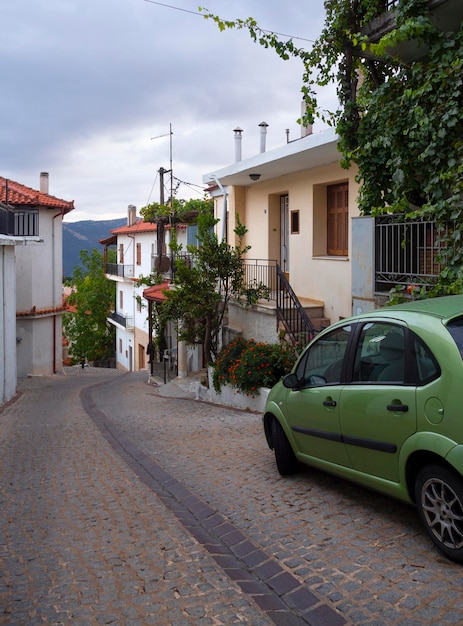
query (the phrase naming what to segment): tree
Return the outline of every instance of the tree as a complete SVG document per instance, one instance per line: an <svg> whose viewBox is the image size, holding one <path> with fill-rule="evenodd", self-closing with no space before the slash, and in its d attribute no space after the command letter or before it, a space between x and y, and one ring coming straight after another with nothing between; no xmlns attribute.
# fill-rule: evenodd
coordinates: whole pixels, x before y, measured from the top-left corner
<svg viewBox="0 0 463 626"><path fill-rule="evenodd" d="M355 162L358 167L358 181L361 185L358 201L361 215L374 215L384 212L404 213L435 219L441 227L450 220L457 220L448 237L446 263L434 293L458 291L463 281L462 270L463 250L460 244L463 232L463 56L463 25L455 32L441 32L431 19L428 0L403 0L394 5L395 28L372 44L368 34L372 19L383 13L387 6L384 0L325 0L326 17L324 29L310 51L295 47L293 40L281 41L275 34L262 31L253 18L228 22L205 11L205 17L214 20L222 30L226 28L246 28L254 40L264 46L273 48L281 58L299 57L303 64L303 93L308 108L304 123L312 123L316 115L336 126L344 168ZM336 84L340 108L333 112L321 112L318 107L316 89L332 82ZM411 40L422 53L419 59L406 63L391 52L402 42Z"/></svg>
<svg viewBox="0 0 463 626"><path fill-rule="evenodd" d="M267 288L262 285L247 286L245 282L243 256L250 248L242 244L246 230L237 217L237 225L234 231L237 237L237 245L233 247L224 241L219 241L214 229L218 221L208 210L199 212L197 220L198 228L198 246L191 245L186 248L190 256L186 258L179 256L182 248L174 242L172 246L177 256L175 277L173 288L165 291L166 300L158 310L162 318L161 328L169 319L176 324L179 339L191 344L203 343L206 362L213 362L217 353L219 336L225 312L231 298L244 298L246 304L251 304L261 297L269 296Z"/></svg>
<svg viewBox="0 0 463 626"><path fill-rule="evenodd" d="M103 269L103 257L96 248L89 252L83 249L80 254L82 266L75 266L72 282L75 289L68 299L68 303L75 308L75 312L67 313L64 317L64 333L69 342L69 350L71 358L77 363L83 355L90 361L96 361L114 356L114 327L108 324L107 318L114 306L115 294L115 283L106 279Z"/></svg>

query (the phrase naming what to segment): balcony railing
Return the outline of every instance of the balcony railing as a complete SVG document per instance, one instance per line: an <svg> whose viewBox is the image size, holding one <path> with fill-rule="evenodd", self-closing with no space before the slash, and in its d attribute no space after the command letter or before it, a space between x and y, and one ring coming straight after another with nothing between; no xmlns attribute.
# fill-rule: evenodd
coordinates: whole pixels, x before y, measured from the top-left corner
<svg viewBox="0 0 463 626"><path fill-rule="evenodd" d="M38 210L19 211L2 208L0 210L0 234L19 237L34 236L39 236L39 215Z"/></svg>
<svg viewBox="0 0 463 626"><path fill-rule="evenodd" d="M105 273L114 276L125 278L134 278L134 267L132 264L128 265L111 263L105 263Z"/></svg>
<svg viewBox="0 0 463 626"><path fill-rule="evenodd" d="M375 288L378 292L389 290L392 286L413 284L424 285L430 285L436 282L437 277L445 265L446 247L445 241L454 227L454 221L438 227L434 221L413 220L405 220L403 215L388 215L375 218Z"/></svg>
<svg viewBox="0 0 463 626"><path fill-rule="evenodd" d="M134 318L130 316L120 314L116 312L112 312L108 319L113 322L129 330L134 329Z"/></svg>
<svg viewBox="0 0 463 626"><path fill-rule="evenodd" d="M277 260L251 259L245 259L244 261L245 283L247 287L251 287L263 284L269 289L269 300L276 301L277 283Z"/></svg>

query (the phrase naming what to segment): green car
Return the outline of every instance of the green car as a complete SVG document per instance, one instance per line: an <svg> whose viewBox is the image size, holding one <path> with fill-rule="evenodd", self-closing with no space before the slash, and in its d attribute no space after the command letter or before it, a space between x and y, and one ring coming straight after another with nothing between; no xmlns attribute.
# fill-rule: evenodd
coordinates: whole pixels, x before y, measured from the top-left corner
<svg viewBox="0 0 463 626"><path fill-rule="evenodd" d="M321 332L307 347L291 372L271 390L266 403L263 419L265 434L270 449L274 450L278 470L282 476L296 472L302 462L388 495L416 505L420 517L432 541L451 559L463 563L463 296L448 296L387 307L340 321Z"/></svg>

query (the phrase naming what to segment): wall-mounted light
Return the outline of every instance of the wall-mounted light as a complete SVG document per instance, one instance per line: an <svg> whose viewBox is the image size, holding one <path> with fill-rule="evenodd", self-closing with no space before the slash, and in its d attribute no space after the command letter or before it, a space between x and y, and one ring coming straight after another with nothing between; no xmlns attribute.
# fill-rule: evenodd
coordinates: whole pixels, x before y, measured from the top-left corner
<svg viewBox="0 0 463 626"><path fill-rule="evenodd" d="M256 181L260 179L261 175L257 173L250 173L249 176L251 180Z"/></svg>

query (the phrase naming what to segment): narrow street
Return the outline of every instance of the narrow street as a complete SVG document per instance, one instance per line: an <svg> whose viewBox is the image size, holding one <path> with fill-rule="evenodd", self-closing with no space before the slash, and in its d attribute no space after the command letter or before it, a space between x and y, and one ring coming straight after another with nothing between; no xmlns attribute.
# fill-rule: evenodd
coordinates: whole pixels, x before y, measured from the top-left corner
<svg viewBox="0 0 463 626"><path fill-rule="evenodd" d="M251 624L255 626L279 625L408 624L456 624L463 621L463 568L448 561L430 545L412 508L311 470L289 480L279 477L263 436L260 415L195 401L193 397L176 397L146 383L146 371L124 375L114 371L85 369L68 376L21 379L18 399L0 410L1 481L0 486L0 623L13 625L48 624L155 624L161 626Z"/></svg>

